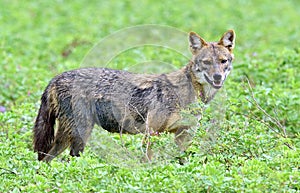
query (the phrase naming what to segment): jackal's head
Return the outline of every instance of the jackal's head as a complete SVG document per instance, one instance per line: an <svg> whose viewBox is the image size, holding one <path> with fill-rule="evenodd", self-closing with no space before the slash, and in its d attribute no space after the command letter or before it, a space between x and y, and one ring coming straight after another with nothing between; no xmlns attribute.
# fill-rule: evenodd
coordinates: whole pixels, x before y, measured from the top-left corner
<svg viewBox="0 0 300 193"><path fill-rule="evenodd" d="M221 88L227 76L230 72L232 68L232 63L234 56L232 52L235 45L235 33L233 30L229 30L222 36L219 42L215 42L211 43L206 41L194 32L190 32L189 36L190 48L193 55L192 62L193 62L192 67L192 71L195 77L200 84L210 84L213 88L217 89Z"/></svg>

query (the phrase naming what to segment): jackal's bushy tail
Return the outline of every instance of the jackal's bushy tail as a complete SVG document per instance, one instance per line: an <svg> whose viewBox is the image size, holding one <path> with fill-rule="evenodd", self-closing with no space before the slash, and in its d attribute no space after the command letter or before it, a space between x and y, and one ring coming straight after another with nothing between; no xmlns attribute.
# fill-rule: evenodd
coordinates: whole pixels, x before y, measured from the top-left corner
<svg viewBox="0 0 300 193"><path fill-rule="evenodd" d="M42 160L46 155L52 147L52 143L54 139L54 131L55 119L56 119L54 110L51 106L50 100L51 96L49 96L47 90L49 89L46 89L41 99L41 104L36 121L34 127L34 141L33 139L34 147L34 151L38 152L38 160Z"/></svg>

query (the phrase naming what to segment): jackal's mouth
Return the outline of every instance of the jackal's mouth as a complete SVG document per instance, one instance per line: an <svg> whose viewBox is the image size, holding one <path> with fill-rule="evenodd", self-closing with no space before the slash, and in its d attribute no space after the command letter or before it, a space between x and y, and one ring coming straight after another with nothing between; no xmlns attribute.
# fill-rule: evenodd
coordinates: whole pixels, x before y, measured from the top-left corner
<svg viewBox="0 0 300 193"><path fill-rule="evenodd" d="M217 80L212 81L208 78L206 74L204 74L204 76L207 82L213 86L213 88L218 89L220 89L222 87L222 83L224 82L220 81L215 81Z"/></svg>

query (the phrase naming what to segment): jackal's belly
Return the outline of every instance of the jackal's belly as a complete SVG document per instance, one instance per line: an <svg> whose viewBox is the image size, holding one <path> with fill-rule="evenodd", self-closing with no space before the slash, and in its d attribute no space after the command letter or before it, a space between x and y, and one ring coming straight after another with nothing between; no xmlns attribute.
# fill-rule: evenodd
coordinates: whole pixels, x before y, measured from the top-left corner
<svg viewBox="0 0 300 193"><path fill-rule="evenodd" d="M147 117L144 113L140 111L140 112L136 109L129 108L128 106L124 106L116 105L116 103L109 101L103 101L99 102L96 102L96 111L95 122L99 125L104 129L110 132L115 133L126 133L133 134L144 133L148 130L147 125Z"/></svg>

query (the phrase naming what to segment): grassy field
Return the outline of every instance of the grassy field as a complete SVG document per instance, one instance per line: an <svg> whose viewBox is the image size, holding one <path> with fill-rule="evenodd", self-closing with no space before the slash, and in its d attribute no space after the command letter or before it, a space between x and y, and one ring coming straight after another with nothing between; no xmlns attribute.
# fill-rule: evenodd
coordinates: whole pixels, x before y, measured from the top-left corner
<svg viewBox="0 0 300 193"><path fill-rule="evenodd" d="M247 1L243 0L231 1L227 0L197 1L121 1L34 1L0 0L0 157L0 192L300 192L300 30L299 26L300 2L296 0L285 1L261 0ZM48 164L38 162L32 147L32 129L39 105L42 92L52 77L64 71L82 67L82 60L93 47L104 38L122 29L143 24L154 24L173 27L184 32L195 31L208 41L218 40L227 29L234 29L237 33L234 68L225 86L208 107L188 153L180 156L186 160L185 164L180 165L176 156L151 164L140 163L133 157L122 156L122 151L110 146L110 142L119 140L117 136L99 132L100 128L95 128L91 141L81 158L69 158L66 152ZM187 59L172 49L145 46L124 51L111 61L111 67L127 69L135 63L140 68L145 61L158 61L173 65L174 69L185 65ZM136 144L137 137L128 136L126 147L129 152ZM160 34L165 42L173 41L167 34ZM158 144L168 141L169 136L163 136L162 139L156 139ZM180 43L187 46L187 38ZM99 57L112 50L104 50ZM108 146L107 150L99 146ZM94 64L100 66L105 64Z"/></svg>

